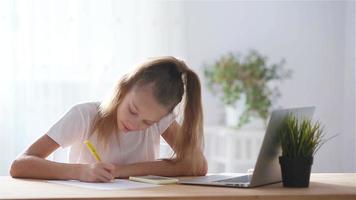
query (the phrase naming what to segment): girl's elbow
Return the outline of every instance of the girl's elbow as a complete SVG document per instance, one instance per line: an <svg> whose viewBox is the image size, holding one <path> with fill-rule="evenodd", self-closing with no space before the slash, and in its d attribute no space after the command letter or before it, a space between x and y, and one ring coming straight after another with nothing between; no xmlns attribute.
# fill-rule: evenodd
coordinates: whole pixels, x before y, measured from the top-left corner
<svg viewBox="0 0 356 200"><path fill-rule="evenodd" d="M20 156L12 162L10 169L10 176L14 178L21 178L25 176L25 172L27 171L29 166L28 165L25 156Z"/></svg>
<svg viewBox="0 0 356 200"><path fill-rule="evenodd" d="M204 156L201 160L202 161L196 162L192 162L191 161L190 166L192 170L188 170L191 172L185 175L192 176L205 176L207 174L208 170L208 165L207 161Z"/></svg>
<svg viewBox="0 0 356 200"><path fill-rule="evenodd" d="M208 172L208 165L206 160L205 159L205 163L203 168L202 175L205 176Z"/></svg>
<svg viewBox="0 0 356 200"><path fill-rule="evenodd" d="M11 177L15 178L19 178L21 175L20 164L21 166L21 160L17 159L13 161L10 168L10 173Z"/></svg>
<svg viewBox="0 0 356 200"><path fill-rule="evenodd" d="M208 170L208 164L206 159L204 158L201 165L199 166L197 175L200 176L205 176L207 174Z"/></svg>

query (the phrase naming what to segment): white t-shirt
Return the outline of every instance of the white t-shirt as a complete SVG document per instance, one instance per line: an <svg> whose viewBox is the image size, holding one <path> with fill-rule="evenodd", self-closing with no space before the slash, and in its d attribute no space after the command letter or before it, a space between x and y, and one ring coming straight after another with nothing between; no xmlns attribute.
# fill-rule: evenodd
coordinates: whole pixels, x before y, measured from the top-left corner
<svg viewBox="0 0 356 200"><path fill-rule="evenodd" d="M141 131L133 131L121 134L117 138L117 133L111 135L106 149L98 143L96 135L91 134L90 129L95 117L99 110L100 102L91 102L73 106L56 124L54 124L46 134L63 148L70 147L69 158L69 163L95 163L96 160L83 142L88 139L91 141L99 154L103 162L106 162L116 164L128 164L140 162L154 161L159 158L160 146L160 136L171 124L176 119L176 114L172 112L163 117L160 121Z"/></svg>

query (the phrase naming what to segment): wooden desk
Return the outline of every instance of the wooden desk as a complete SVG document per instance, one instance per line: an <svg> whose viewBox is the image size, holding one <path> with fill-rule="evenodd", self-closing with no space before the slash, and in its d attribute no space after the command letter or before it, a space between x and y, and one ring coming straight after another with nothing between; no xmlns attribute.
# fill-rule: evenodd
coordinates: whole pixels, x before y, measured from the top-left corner
<svg viewBox="0 0 356 200"><path fill-rule="evenodd" d="M261 187L245 189L235 188L210 187L202 186L173 185L151 188L132 190L103 191L99 190L91 190L67 186L48 183L38 180L14 179L6 176L0 177L0 199L64 199L68 198L85 199L100 199L104 198L109 199L180 199L178 200L187 199L263 199L277 200L284 199L331 199L344 200L342 199L356 200L356 173L325 173L321 174L312 174L310 187L301 189L292 188L283 188L281 183Z"/></svg>

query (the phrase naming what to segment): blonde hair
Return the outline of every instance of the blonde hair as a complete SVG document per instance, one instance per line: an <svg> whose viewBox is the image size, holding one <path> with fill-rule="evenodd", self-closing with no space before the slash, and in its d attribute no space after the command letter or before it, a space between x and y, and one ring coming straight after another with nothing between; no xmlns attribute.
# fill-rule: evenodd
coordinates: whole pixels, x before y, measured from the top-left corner
<svg viewBox="0 0 356 200"><path fill-rule="evenodd" d="M112 96L107 102L103 102L100 106L99 112L93 125L93 134L97 134L98 140L106 146L110 135L114 131L118 129L117 124L117 114L116 110L122 101L126 93L131 90L135 85L139 86L150 83L154 83L153 88L154 95L160 104L167 107L171 111L183 100L183 121L181 127L176 135L176 140L173 146L175 159L171 161L177 161L181 160L186 156L190 156L197 155L198 151L202 151L203 145L203 113L201 99L201 87L199 78L196 73L189 69L184 62L176 58L169 56L164 56L148 60L137 67L132 73L124 75L117 83ZM192 161L201 162L200 158L196 158ZM192 171L196 174L196 168Z"/></svg>

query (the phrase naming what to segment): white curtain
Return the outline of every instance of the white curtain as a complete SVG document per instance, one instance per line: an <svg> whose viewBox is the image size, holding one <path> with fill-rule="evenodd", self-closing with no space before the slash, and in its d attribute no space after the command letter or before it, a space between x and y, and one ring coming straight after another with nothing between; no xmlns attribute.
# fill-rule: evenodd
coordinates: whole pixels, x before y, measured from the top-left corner
<svg viewBox="0 0 356 200"><path fill-rule="evenodd" d="M0 175L7 175L12 160L35 140L42 135L73 105L81 102L102 100L111 89L116 80L136 64L147 57L162 55L172 55L185 58L185 49L183 9L180 2L152 1L65 0L54 1L50 0L0 0L0 131Z"/></svg>

